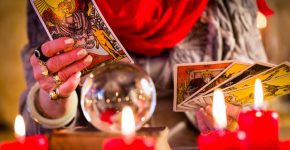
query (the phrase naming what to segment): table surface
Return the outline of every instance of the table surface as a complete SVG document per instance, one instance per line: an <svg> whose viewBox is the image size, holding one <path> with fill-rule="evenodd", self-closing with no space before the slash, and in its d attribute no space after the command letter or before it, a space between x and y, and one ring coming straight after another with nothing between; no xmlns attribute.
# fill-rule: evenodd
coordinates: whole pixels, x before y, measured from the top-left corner
<svg viewBox="0 0 290 150"><path fill-rule="evenodd" d="M199 132L189 121L186 116L185 113L181 112L173 112L173 104L171 99L166 98L162 99L162 98L158 100L156 108L154 113L149 123L152 126L164 126L169 128L169 134L168 138L169 142L170 145L173 150L190 150L197 149L197 143L196 143Z"/></svg>
<svg viewBox="0 0 290 150"><path fill-rule="evenodd" d="M169 137L169 144L173 150L192 150L197 149L197 136L199 135L199 131L191 124L186 116L184 112L173 112L173 106L172 99L168 98L160 99L159 97L155 111L152 117L149 122L150 126L155 127L167 127L170 129L168 139ZM290 138L290 101L290 96L286 98L286 102L280 101L276 101L274 106L278 108L273 110L277 110L284 111L284 115L280 113L280 139L284 140ZM4 133L4 139L10 139ZM11 135L8 132L7 135ZM1 134L2 139L3 134Z"/></svg>
<svg viewBox="0 0 290 150"><path fill-rule="evenodd" d="M173 150L190 150L197 149L197 138L200 132L190 122L185 113L181 112L173 112L173 103L172 98L160 98L158 99L156 108L150 123L153 126L166 126L170 129L169 136L169 144ZM273 110L279 113L279 134L280 140L285 140L290 138L290 94L280 97L278 97L274 100L269 101L264 103L268 105L267 109Z"/></svg>

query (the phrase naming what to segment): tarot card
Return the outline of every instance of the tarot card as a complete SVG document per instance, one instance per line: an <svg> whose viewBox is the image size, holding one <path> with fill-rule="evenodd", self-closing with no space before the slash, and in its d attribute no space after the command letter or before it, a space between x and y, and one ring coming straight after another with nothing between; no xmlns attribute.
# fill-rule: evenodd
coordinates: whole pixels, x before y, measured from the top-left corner
<svg viewBox="0 0 290 150"><path fill-rule="evenodd" d="M198 95L195 99L197 100L193 101L192 101L191 105L187 106L188 107L192 108L192 105L194 102L198 102L199 106L206 108L205 107L209 104L205 103L207 102L203 100L205 99L199 98L199 97Z"/></svg>
<svg viewBox="0 0 290 150"><path fill-rule="evenodd" d="M188 111L194 111L198 110L202 107L206 107L207 105L203 99L198 99L198 98L190 104L192 105L191 106L187 106L183 105L178 107L183 109L181 110Z"/></svg>
<svg viewBox="0 0 290 150"><path fill-rule="evenodd" d="M56 39L62 37L69 37L75 39L75 47L85 48L93 58L92 64L87 68L82 71L82 76L90 72L101 64L119 61L133 62L128 54L125 49L117 38L112 30L101 13L99 9L94 0L50 0L30 0L33 7L38 16L50 39L51 40Z"/></svg>
<svg viewBox="0 0 290 150"><path fill-rule="evenodd" d="M247 63L237 62L235 62L228 67L221 73L213 79L208 83L198 90L188 98L186 100L184 104L182 105L190 107L198 97L198 96L215 87L226 80L236 75L241 72L249 66L251 65ZM195 97L197 98L194 98Z"/></svg>
<svg viewBox="0 0 290 150"><path fill-rule="evenodd" d="M271 80L268 80L263 83L264 100L270 100L276 97L288 94L289 92L290 94L290 74L286 74L286 75L275 78ZM254 103L254 85L252 85L250 86L244 87L244 88L232 91L225 92L225 101L232 104L236 105L240 105L244 106L251 105ZM203 97L205 101L212 101L212 94Z"/></svg>
<svg viewBox="0 0 290 150"><path fill-rule="evenodd" d="M254 76L271 68L276 66L277 65L266 63L261 63L257 62L259 63L254 64L246 69L244 72L242 72L236 76L226 81L222 84L215 88L219 88L223 89L230 86L235 84L241 81L249 78Z"/></svg>
<svg viewBox="0 0 290 150"><path fill-rule="evenodd" d="M245 79L249 78L258 74L271 68L272 67L276 66L275 65L266 63L257 63L248 67L245 71L241 72L235 76L234 76L220 84L213 88L209 90L202 94L200 95L206 95L213 92L214 90L218 88L223 89L230 86L235 84Z"/></svg>
<svg viewBox="0 0 290 150"><path fill-rule="evenodd" d="M173 110L176 111L183 111L180 109L184 107L179 107L179 106L185 99L198 90L203 86L212 80L215 76L219 74L233 62L231 61L225 61L223 62L208 62L204 63L186 64L179 64L175 66L174 71L174 99Z"/></svg>
<svg viewBox="0 0 290 150"><path fill-rule="evenodd" d="M268 70L261 73L245 80L242 81L244 82L240 82L234 85L228 87L222 90L225 91L229 91L241 89L241 88L254 85L256 79L258 78L263 82L265 82L285 75L290 74L290 63L286 62Z"/></svg>

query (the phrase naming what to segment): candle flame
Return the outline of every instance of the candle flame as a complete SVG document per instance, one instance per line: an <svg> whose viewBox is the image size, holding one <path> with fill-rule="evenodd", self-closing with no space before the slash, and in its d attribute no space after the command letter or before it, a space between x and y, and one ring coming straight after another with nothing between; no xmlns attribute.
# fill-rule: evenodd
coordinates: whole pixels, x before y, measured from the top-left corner
<svg viewBox="0 0 290 150"><path fill-rule="evenodd" d="M15 120L14 127L15 135L17 138L21 138L25 136L26 132L25 134L26 131L25 130L25 124L22 116L21 115L17 115Z"/></svg>
<svg viewBox="0 0 290 150"><path fill-rule="evenodd" d="M267 20L265 16L260 12L258 12L257 15L257 27L260 29L262 29L266 27L267 25Z"/></svg>
<svg viewBox="0 0 290 150"><path fill-rule="evenodd" d="M263 93L262 84L260 79L256 79L255 83L255 87L254 100L254 107L257 108L261 108L263 104Z"/></svg>
<svg viewBox="0 0 290 150"><path fill-rule="evenodd" d="M218 89L214 91L213 102L212 110L214 121L215 119L215 124L217 129L222 129L226 128L227 124L226 109L224 97L224 95L221 89Z"/></svg>
<svg viewBox="0 0 290 150"><path fill-rule="evenodd" d="M121 130L123 135L127 137L129 137L134 136L135 132L135 121L132 109L128 106L125 106L122 111Z"/></svg>

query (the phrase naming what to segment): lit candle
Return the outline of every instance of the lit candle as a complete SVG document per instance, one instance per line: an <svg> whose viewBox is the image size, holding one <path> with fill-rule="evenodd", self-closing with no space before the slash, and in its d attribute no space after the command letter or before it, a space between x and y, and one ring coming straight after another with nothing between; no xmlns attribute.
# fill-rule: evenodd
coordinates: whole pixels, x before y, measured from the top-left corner
<svg viewBox="0 0 290 150"><path fill-rule="evenodd" d="M246 133L247 137L246 141L247 143L247 148L251 150L258 149L278 149L279 147L278 126L278 117L279 117L277 113L272 111L262 109L263 103L263 90L261 81L258 78L255 83L255 90L254 101L255 99L254 105L254 109L249 110L247 111L243 111L240 113L238 121L240 130L244 131Z"/></svg>
<svg viewBox="0 0 290 150"><path fill-rule="evenodd" d="M122 137L118 137L114 138L106 139L103 144L103 150L137 150L135 149L142 150L154 150L155 142L153 139L148 137L149 138L135 136L135 121L133 113L131 108L127 106L125 106L122 111L122 118L121 123Z"/></svg>
<svg viewBox="0 0 290 150"><path fill-rule="evenodd" d="M5 142L1 144L0 145L0 150L22 150L33 150L31 149L40 150L48 150L48 138L42 135L29 136L25 137L25 124L23 119L21 115L18 115L15 120L14 128L15 132L15 137L16 135L17 140L13 141Z"/></svg>
<svg viewBox="0 0 290 150"><path fill-rule="evenodd" d="M290 146L290 140L285 140L287 141L281 141L280 143L279 150L289 150Z"/></svg>
<svg viewBox="0 0 290 150"><path fill-rule="evenodd" d="M219 89L214 91L214 94L212 108L212 114L215 122L215 126L216 130L205 134L201 134L198 138L198 145L200 150L209 150L213 149L226 150L237 150L242 149L242 143L245 138L245 133L240 131L236 132L231 132L226 130L227 122L226 110L225 105L224 96L221 90Z"/></svg>

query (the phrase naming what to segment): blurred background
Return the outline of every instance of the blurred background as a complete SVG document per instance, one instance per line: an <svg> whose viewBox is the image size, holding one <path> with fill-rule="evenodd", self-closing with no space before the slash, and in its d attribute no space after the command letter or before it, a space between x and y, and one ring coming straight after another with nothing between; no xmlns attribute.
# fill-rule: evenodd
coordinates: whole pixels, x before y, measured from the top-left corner
<svg viewBox="0 0 290 150"><path fill-rule="evenodd" d="M18 112L18 100L22 92L25 88L25 83L23 73L23 69L20 54L21 50L27 42L26 27L26 0L10 1L4 0L0 0L0 42L1 48L0 53L0 66L1 70L0 77L0 142L4 138L9 139L13 138L13 126L14 120Z"/></svg>
<svg viewBox="0 0 290 150"><path fill-rule="evenodd" d="M20 54L21 51L27 42L26 23L26 7L27 1L25 0L10 1L6 0L0 0L0 44L1 48L0 53L0 95L0 142L4 139L13 139L13 126L14 120L18 112L18 100L22 92L26 88L25 84ZM275 15L266 19L260 18L260 22L264 28L261 28L262 39L270 62L273 63L278 64L284 61L290 61L290 1L280 0L266 0L275 13ZM281 139L290 138L290 97L286 96L272 104L271 105L274 109L279 110L281 119L280 126Z"/></svg>

